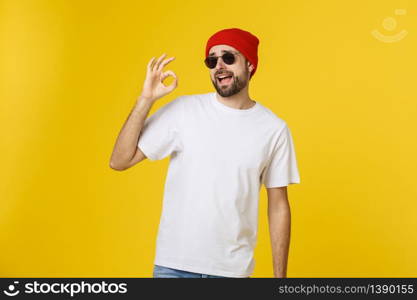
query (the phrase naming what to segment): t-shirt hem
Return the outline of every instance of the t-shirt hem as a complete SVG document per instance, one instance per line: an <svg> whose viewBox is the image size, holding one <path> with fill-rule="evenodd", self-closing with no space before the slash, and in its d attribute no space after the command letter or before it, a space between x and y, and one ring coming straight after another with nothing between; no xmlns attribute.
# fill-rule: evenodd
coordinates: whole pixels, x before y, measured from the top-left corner
<svg viewBox="0 0 417 300"><path fill-rule="evenodd" d="M196 273L212 275L219 276L242 278L246 278L250 276L252 274L238 274L231 272L221 270L214 270L214 269L195 266L194 265L180 264L167 260L159 259L155 259L154 264L165 267L172 268L185 271Z"/></svg>
<svg viewBox="0 0 417 300"><path fill-rule="evenodd" d="M274 184L264 184L265 186L265 188L269 188L280 187L288 186L294 184L299 184L300 182L300 180L294 180L290 181L286 181L278 182Z"/></svg>
<svg viewBox="0 0 417 300"><path fill-rule="evenodd" d="M155 154L149 149L147 144L145 144L139 140L138 145L137 145L145 155L148 159L153 160L157 160L157 158Z"/></svg>

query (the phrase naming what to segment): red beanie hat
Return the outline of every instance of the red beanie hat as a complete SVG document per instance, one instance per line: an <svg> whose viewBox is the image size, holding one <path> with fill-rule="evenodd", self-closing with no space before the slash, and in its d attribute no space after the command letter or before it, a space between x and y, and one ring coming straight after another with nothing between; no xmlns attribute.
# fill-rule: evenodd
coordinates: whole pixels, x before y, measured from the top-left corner
<svg viewBox="0 0 417 300"><path fill-rule="evenodd" d="M254 67L251 73L250 77L253 76L257 68L258 59L257 50L258 52L259 39L255 36L249 32L241 29L235 28L231 28L227 29L224 29L217 32L208 39L206 47L205 56L206 58L209 54L209 50L216 45L225 44L233 47L243 54L251 63Z"/></svg>

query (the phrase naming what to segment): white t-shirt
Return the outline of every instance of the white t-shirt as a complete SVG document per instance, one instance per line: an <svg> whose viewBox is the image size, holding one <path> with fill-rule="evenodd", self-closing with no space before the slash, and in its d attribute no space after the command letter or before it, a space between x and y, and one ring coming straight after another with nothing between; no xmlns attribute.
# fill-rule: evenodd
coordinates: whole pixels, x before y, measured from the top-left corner
<svg viewBox="0 0 417 300"><path fill-rule="evenodd" d="M155 264L186 271L228 277L247 277L252 274L255 263L253 255L257 239L259 191L263 183L267 188L284 186L300 182L293 142L290 131L286 123L267 108L258 102L249 109L237 109L229 107L218 100L215 91L211 93L181 96L164 105L146 120L139 139L138 146L149 160L160 160L170 155L170 161L164 189L164 197L156 247Z"/></svg>

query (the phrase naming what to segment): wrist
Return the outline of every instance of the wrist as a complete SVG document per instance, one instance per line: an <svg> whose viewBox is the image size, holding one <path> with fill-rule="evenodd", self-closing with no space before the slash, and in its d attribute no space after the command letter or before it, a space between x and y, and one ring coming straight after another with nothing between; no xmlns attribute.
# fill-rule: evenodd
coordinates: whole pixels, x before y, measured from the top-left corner
<svg viewBox="0 0 417 300"><path fill-rule="evenodd" d="M138 98L138 100L149 101L149 102L153 102L155 99L150 96L145 96L143 95L145 94L141 93Z"/></svg>
<svg viewBox="0 0 417 300"><path fill-rule="evenodd" d="M138 97L136 103L137 105L141 103L152 104L153 104L154 100L155 101L154 99L149 97L145 97L141 95L141 96Z"/></svg>

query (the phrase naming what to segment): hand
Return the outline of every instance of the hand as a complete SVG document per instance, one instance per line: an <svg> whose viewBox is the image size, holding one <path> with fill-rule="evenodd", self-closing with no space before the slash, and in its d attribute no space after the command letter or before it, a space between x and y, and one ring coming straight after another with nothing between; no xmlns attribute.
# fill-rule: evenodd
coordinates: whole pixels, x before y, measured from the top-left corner
<svg viewBox="0 0 417 300"><path fill-rule="evenodd" d="M163 72L162 69L166 65L176 57L172 57L168 59L162 60L167 54L164 54L154 63L155 57L150 60L147 66L147 71L146 78L144 83L142 92L141 97L154 101L162 97L171 92L176 88L178 84L178 80L176 74L171 70ZM171 85L167 86L163 85L163 81L170 75L174 77L174 81Z"/></svg>

